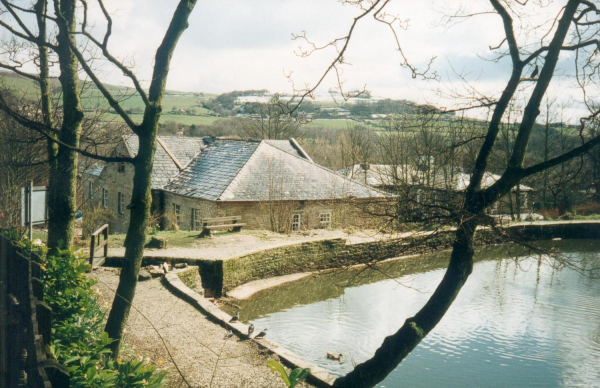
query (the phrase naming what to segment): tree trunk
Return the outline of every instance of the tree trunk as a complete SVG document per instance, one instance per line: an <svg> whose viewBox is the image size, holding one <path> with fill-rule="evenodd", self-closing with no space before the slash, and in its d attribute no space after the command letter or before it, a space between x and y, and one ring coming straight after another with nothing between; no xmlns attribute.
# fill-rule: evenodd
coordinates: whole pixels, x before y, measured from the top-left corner
<svg viewBox="0 0 600 388"><path fill-rule="evenodd" d="M347 375L336 380L333 387L372 387L387 377L399 364L441 320L453 302L472 271L474 254L473 247L473 239L478 222L476 217L464 217L469 220L459 225L455 239L449 265L444 277L427 303L414 317L407 319L401 328L394 334L386 338L381 346L370 360L358 365Z"/></svg>
<svg viewBox="0 0 600 388"><path fill-rule="evenodd" d="M158 126L162 108L162 104L172 55L179 39L188 25L188 20L197 0L180 0L165 36L156 53L154 70L146 107L142 124L134 129L139 139L139 149L134 161L134 181L132 193L130 220L125 245L125 257L118 287L108 319L105 330L114 341L111 345L114 359L118 356L120 344L128 318L131 305L133 301L137 284L137 279L142 262L148 221L152 203L151 192L152 172Z"/></svg>
<svg viewBox="0 0 600 388"><path fill-rule="evenodd" d="M52 114L51 91L49 85L49 61L48 50L45 44L47 40L46 34L47 30L46 20L47 8L47 0L38 0L35 5L35 9L38 28L38 34L39 42L37 46L39 54L39 66L40 70L39 81L41 99L42 115L43 121L47 128L52 128ZM56 190L59 184L57 180L58 174L57 155L58 157L58 146L53 140L47 139L48 175L47 206L50 209L57 209L56 199ZM58 246L54 242L50 247L53 249ZM58 236L51 239L57 241L62 237ZM56 134L51 134L52 137L56 138Z"/></svg>
<svg viewBox="0 0 600 388"><path fill-rule="evenodd" d="M48 211L48 231L48 248L53 249L70 247L73 241L76 210L76 198L78 153L64 146L59 145L55 160L55 166L51 165L49 181L50 200ZM61 73L59 79L62 87L63 99L63 122L58 137L61 142L73 147L78 147L81 130L81 124L84 116L79 94L78 61L70 46L70 41L74 42L75 38L70 32L74 30L75 24L76 0L60 1L60 16L56 19L59 31L57 37L58 44L56 50L58 54Z"/></svg>
<svg viewBox="0 0 600 388"><path fill-rule="evenodd" d="M143 258L144 246L146 238L146 231L152 203L151 190L153 160L156 147L156 131L150 131L149 135L139 136L139 151L134 164L134 182L131 203L131 216L125 242L125 258L114 300L105 329L110 338L116 339L111 346L114 356L117 357L120 344L129 314L131 304L134 298L137 283L137 279Z"/></svg>

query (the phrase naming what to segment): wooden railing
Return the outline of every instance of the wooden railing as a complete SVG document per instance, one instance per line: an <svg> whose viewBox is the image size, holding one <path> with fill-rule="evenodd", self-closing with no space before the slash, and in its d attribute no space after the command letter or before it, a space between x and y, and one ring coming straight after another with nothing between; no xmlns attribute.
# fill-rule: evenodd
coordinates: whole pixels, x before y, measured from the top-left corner
<svg viewBox="0 0 600 388"><path fill-rule="evenodd" d="M52 321L52 309L43 302L44 285L41 280L42 272L40 257L35 254L27 254L4 236L0 235L0 375L0 388L25 387L69 387L69 375L66 368L47 357L44 347L50 343Z"/></svg>
<svg viewBox="0 0 600 388"><path fill-rule="evenodd" d="M90 273L93 269L94 264L98 266L102 265L105 261L108 255L108 247L109 225L105 224L91 234L90 251L90 256L89 261L90 265L89 270ZM95 259L96 252L101 248L104 248L103 252L103 256L96 260ZM104 237L103 241L101 241L100 236Z"/></svg>

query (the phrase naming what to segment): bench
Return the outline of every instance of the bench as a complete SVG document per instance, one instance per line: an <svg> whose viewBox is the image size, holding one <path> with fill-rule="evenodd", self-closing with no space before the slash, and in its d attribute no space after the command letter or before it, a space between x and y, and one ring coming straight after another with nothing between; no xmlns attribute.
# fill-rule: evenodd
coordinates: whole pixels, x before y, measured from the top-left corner
<svg viewBox="0 0 600 388"><path fill-rule="evenodd" d="M199 237L207 237L211 235L212 230L224 229L231 230L235 232L239 232L246 224L238 222L243 218L240 216L232 216L228 217L207 218L201 220L202 226L202 231Z"/></svg>

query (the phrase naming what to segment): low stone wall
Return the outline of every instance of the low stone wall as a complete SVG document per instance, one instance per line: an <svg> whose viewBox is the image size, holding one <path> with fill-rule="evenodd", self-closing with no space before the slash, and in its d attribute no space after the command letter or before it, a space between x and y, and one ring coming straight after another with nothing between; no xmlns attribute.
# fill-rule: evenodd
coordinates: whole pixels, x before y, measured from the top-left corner
<svg viewBox="0 0 600 388"><path fill-rule="evenodd" d="M400 256L427 253L449 249L454 238L455 231L444 231L432 235L400 239L376 241L356 244L349 244L343 239L322 240L273 248L228 259L222 261L222 285L225 292L250 281L301 272L307 272L379 261ZM530 241L556 238L571 239L600 239L600 222L574 222L570 223L556 223L516 225L506 229L506 237L488 229L477 230L475 246L508 242L514 239ZM213 271L212 276L219 276Z"/></svg>
<svg viewBox="0 0 600 388"><path fill-rule="evenodd" d="M445 231L430 235L424 235L417 237L352 244L347 244L345 239L340 238L285 245L222 260L212 260L188 258L158 257L144 258L143 265L158 264L166 261L172 264L184 262L199 267L202 286L206 297L221 297L223 292L250 281L295 273L308 272L368 263L406 255L423 254L449 249L454 238L455 231ZM488 229L477 230L475 245L497 244L516 240L548 240L553 238L574 239L600 239L600 222L572 222L518 224L505 229L506 237ZM121 266L123 258L108 257L105 266Z"/></svg>
<svg viewBox="0 0 600 388"><path fill-rule="evenodd" d="M441 232L435 235L416 238L387 240L368 242L348 245L345 239L337 239L323 240L275 248L228 259L223 261L223 287L225 292L249 281L294 273L315 271L332 268L340 268L353 265L383 260L404 255L421 254L447 249L451 246L454 232Z"/></svg>

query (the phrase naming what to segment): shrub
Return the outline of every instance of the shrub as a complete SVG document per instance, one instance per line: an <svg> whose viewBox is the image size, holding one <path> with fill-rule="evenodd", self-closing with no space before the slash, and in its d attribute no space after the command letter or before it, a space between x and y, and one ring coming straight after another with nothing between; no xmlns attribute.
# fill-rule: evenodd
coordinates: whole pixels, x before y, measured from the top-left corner
<svg viewBox="0 0 600 388"><path fill-rule="evenodd" d="M142 387L157 388L165 386L165 372L157 372L155 367L141 360L113 360L109 346L113 342L102 329L104 314L97 301L92 286L97 282L86 275L89 265L85 259L69 250L62 250L55 254L44 255L44 249L34 245L28 240L15 240L25 253L34 252L41 255L43 274L45 302L53 309L52 343L45 350L60 363L67 367L71 376L70 385L74 387L98 388L103 387ZM18 237L18 234L9 231L3 233L12 238Z"/></svg>
<svg viewBox="0 0 600 388"><path fill-rule="evenodd" d="M560 214L560 212L558 208L548 208L546 209L540 209L539 212L543 217L544 215L544 219L555 219L559 218Z"/></svg>
<svg viewBox="0 0 600 388"><path fill-rule="evenodd" d="M600 214L600 203L594 202L588 202L583 204L576 207L575 210L578 215L586 216L594 214Z"/></svg>
<svg viewBox="0 0 600 388"><path fill-rule="evenodd" d="M84 240L91 236L91 234L101 226L105 224L110 223L115 220L115 213L108 209L91 203L86 205L83 211L82 224L82 233Z"/></svg>
<svg viewBox="0 0 600 388"><path fill-rule="evenodd" d="M178 231L180 229L177 221L178 217L174 212L168 212L164 214L165 225L165 229L168 230Z"/></svg>

